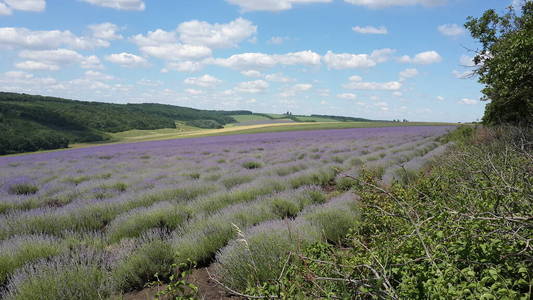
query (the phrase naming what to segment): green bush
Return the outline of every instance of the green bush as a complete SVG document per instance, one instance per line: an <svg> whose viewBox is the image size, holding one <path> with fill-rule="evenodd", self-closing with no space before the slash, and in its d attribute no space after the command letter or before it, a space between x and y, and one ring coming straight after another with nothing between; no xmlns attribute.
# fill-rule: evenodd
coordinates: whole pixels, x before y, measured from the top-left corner
<svg viewBox="0 0 533 300"><path fill-rule="evenodd" d="M176 228L184 222L189 217L189 213L186 207L179 205L175 205L168 203L157 203L154 207L141 209L137 211L127 213L123 216L118 217L112 221L108 228L107 234L111 243L117 242L124 238L131 238L138 237L144 232L153 228L158 228L172 230Z"/></svg>
<svg viewBox="0 0 533 300"><path fill-rule="evenodd" d="M257 169L262 167L262 164L260 162L252 161L247 161L242 164L243 167L247 169Z"/></svg>
<svg viewBox="0 0 533 300"><path fill-rule="evenodd" d="M197 263L199 265L204 265L210 262L214 257L216 252L224 246L230 240L235 236L235 233L230 222L219 222L216 220L209 220L197 225L194 229L189 231L189 233L175 241L173 245L174 253L176 253L176 262L179 264L186 263L190 261Z"/></svg>
<svg viewBox="0 0 533 300"><path fill-rule="evenodd" d="M244 234L237 229L239 235L239 239L233 241L226 247L217 254L217 259L216 272L219 279L228 286L236 290L244 291L248 287L254 286L258 284L275 281L280 275L287 260L290 252L295 250L300 245L305 245L314 240L318 239L319 234L314 227L304 223L292 223L286 224L282 222L268 222L255 228Z"/></svg>
<svg viewBox="0 0 533 300"><path fill-rule="evenodd" d="M42 258L52 257L60 253L63 247L57 240L43 236L19 236L8 240L4 240L0 248L0 285L5 284L10 274L16 269L26 264Z"/></svg>
<svg viewBox="0 0 533 300"><path fill-rule="evenodd" d="M111 275L114 287L117 291L126 292L143 288L146 283L154 279L156 272L162 280L168 279L172 272L172 265L174 258L173 252L169 243L159 240L153 240L143 245L125 258L112 270Z"/></svg>
<svg viewBox="0 0 533 300"><path fill-rule="evenodd" d="M388 191L378 186L379 174L371 170L363 170L354 189L359 196L360 215L352 232L348 234L342 249L323 243L317 243L304 249L279 282L271 281L264 285L250 283L249 293L262 296L283 294L286 298L325 298L472 299L531 299L533 271L530 242L533 231L529 221L533 218L531 154L531 133L530 129L502 128L479 128L464 135L462 131L451 135L457 144L434 165L429 173L405 185L396 182ZM338 238L336 222L341 222L343 213L321 209L306 215L311 222L322 224L331 237Z"/></svg>
<svg viewBox="0 0 533 300"><path fill-rule="evenodd" d="M18 184L14 184L9 187L8 191L10 194L21 195L29 195L37 193L39 189L38 187L32 184L26 183L22 183Z"/></svg>
<svg viewBox="0 0 533 300"><path fill-rule="evenodd" d="M327 241L338 244L341 244L348 233L350 229L354 229L357 223L357 216L355 212L346 207L343 208L329 207L317 209L316 211L306 214L304 218L319 228Z"/></svg>
<svg viewBox="0 0 533 300"><path fill-rule="evenodd" d="M11 278L7 288L7 292L3 295L5 299L16 300L40 300L71 299L82 299L95 300L109 297L111 294L111 290L108 285L108 274L105 269L105 263L102 255L90 250L80 253L74 253L67 255L58 256L50 260L44 260L34 264L30 264L16 271L16 274Z"/></svg>
<svg viewBox="0 0 533 300"><path fill-rule="evenodd" d="M296 216L301 209L298 205L291 201L286 199L278 198L276 198L270 201L271 208L274 214L281 218L288 218L286 217L292 218L296 217Z"/></svg>

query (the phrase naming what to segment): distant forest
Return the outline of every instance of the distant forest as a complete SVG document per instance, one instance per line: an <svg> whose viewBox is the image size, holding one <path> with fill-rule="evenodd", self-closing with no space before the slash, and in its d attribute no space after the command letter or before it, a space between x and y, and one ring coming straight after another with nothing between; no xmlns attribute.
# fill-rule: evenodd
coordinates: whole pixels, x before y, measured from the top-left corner
<svg viewBox="0 0 533 300"><path fill-rule="evenodd" d="M68 147L68 143L103 141L111 137L105 132L117 132L135 129L147 129L176 128L175 121L183 121L189 125L204 128L220 128L226 123L236 122L229 114L236 114L253 113L246 111L229 112L215 111L208 111L176 106L159 104L116 104L70 100L59 98L0 92L0 154L6 154Z"/></svg>

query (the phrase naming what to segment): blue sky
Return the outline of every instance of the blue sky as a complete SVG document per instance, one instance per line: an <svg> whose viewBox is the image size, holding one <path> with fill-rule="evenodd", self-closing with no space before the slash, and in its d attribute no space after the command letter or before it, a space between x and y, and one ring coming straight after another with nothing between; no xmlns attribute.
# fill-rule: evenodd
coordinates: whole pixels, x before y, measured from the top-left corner
<svg viewBox="0 0 533 300"><path fill-rule="evenodd" d="M206 109L248 109L253 111L278 113L288 111L298 114L330 114L381 119L405 119L421 121L472 121L482 117L485 102L479 102L481 87L474 78L467 78L476 44L462 27L468 15L478 17L489 7L501 12L512 2L504 0L41 0L0 0L0 90L65 97L73 99L122 103L155 102Z"/></svg>

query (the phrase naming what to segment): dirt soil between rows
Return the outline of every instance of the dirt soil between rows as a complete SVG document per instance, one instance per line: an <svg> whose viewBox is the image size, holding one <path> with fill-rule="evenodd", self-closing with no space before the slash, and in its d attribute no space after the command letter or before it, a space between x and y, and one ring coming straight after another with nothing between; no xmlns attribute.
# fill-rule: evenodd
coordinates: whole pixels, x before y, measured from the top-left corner
<svg viewBox="0 0 533 300"><path fill-rule="evenodd" d="M187 282L191 283L198 287L198 299L203 299L207 300L212 299L220 299L224 300L229 299L234 300L245 299L243 298L229 294L225 289L210 279L208 274L206 268L193 270L191 275L187 278ZM132 292L124 295L123 300L153 300L157 292L165 286L161 287L147 288L140 291ZM168 297L160 299L172 299ZM210 267L210 273L212 271Z"/></svg>

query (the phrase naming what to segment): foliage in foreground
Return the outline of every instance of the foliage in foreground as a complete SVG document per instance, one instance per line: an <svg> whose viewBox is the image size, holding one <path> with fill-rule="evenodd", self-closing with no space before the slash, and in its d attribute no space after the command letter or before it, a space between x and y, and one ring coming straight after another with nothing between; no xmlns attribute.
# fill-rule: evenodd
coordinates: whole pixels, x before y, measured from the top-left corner
<svg viewBox="0 0 533 300"><path fill-rule="evenodd" d="M394 185L389 191L379 188L373 172L362 173L356 189L361 198L361 213L359 225L346 238L347 247L341 249L326 243L317 243L300 252L291 253L289 267L279 278L258 287L250 287L244 292L255 295L294 298L303 297L420 299L424 298L467 299L530 299L533 284L532 227L533 214L531 133L512 129L478 129L466 143L460 142L431 173L406 186Z"/></svg>

